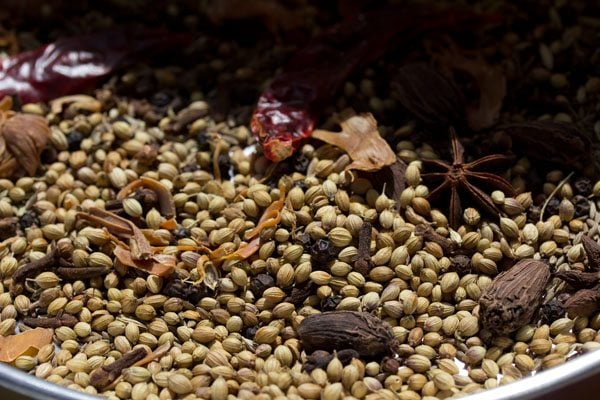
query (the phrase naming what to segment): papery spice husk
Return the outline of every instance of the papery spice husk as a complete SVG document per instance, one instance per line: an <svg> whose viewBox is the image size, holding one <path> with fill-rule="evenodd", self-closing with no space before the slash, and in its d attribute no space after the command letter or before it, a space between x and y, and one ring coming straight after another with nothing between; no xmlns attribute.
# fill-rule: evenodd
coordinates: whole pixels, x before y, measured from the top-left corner
<svg viewBox="0 0 600 400"><path fill-rule="evenodd" d="M372 172L380 170L384 167L389 166L395 163L397 159L395 154L392 150L389 145L380 135L377 129L377 123L374 117L370 114L355 115L354 111L346 110L339 115L341 132L334 132L318 129L313 131L312 137L341 148L348 153L353 162L345 168L348 170L358 170Z"/></svg>
<svg viewBox="0 0 600 400"><path fill-rule="evenodd" d="M10 97L4 97L0 102L0 178L17 178L23 175L24 173L30 176L34 175L40 163L40 156L46 145L51 135L51 131L45 118L36 115L17 113L10 111L12 105L12 101Z"/></svg>

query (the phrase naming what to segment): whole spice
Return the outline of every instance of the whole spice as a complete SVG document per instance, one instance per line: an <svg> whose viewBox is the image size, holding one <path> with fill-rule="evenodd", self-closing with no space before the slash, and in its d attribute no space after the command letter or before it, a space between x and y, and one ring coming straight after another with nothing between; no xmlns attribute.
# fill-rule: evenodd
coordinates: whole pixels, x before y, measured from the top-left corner
<svg viewBox="0 0 600 400"><path fill-rule="evenodd" d="M319 350L331 351L335 350L354 349L362 356L374 357L394 353L397 349L398 344L389 325L371 314L363 312L345 311L333 311L308 316L303 320L298 328L298 334L304 348L308 352Z"/></svg>
<svg viewBox="0 0 600 400"><path fill-rule="evenodd" d="M6 336L0 336L0 362L12 362L20 356L34 356L44 346L52 342L53 333L52 329L37 328L14 335Z"/></svg>
<svg viewBox="0 0 600 400"><path fill-rule="evenodd" d="M507 133L515 144L514 148L528 157L535 159L554 162L569 168L585 169L589 165L593 166L596 174L600 174L600 147L597 141L591 135L592 129L583 129L572 123L548 120L541 121L530 121L500 125L496 130Z"/></svg>
<svg viewBox="0 0 600 400"><path fill-rule="evenodd" d="M148 353L145 349L140 347L125 354L122 357L110 364L97 369L90 374L90 384L98 388L102 388L107 386L110 384L121 375L123 369L127 368L146 357Z"/></svg>
<svg viewBox="0 0 600 400"><path fill-rule="evenodd" d="M123 200L137 189L142 188L147 188L154 192L159 203L161 215L168 219L173 218L176 213L175 203L174 202L173 197L168 189L158 181L147 177L143 177L134 181L133 181L121 189L117 195L117 200Z"/></svg>
<svg viewBox="0 0 600 400"><path fill-rule="evenodd" d="M398 98L403 107L416 117L420 121L426 125L446 129L450 126L460 127L464 119L464 98L454 83L442 75L433 67L425 63L414 63L403 66L399 70L391 86L396 89Z"/></svg>
<svg viewBox="0 0 600 400"><path fill-rule="evenodd" d="M446 255L452 255L456 252L457 248L456 244L450 240L444 237L439 234L429 225L424 224L420 224L415 227L414 234L417 236L421 236L426 241L430 241L439 245L442 249Z"/></svg>
<svg viewBox="0 0 600 400"><path fill-rule="evenodd" d="M34 318L30 317L23 318L22 323L33 328L52 328L56 329L62 326L74 327L79 321L75 316L68 314L63 314L56 317L38 317Z"/></svg>
<svg viewBox="0 0 600 400"><path fill-rule="evenodd" d="M502 69L498 66L494 66L490 65L484 61L482 56L478 54L474 57L467 57L466 52L459 49L456 43L451 40L442 41L442 48L440 53L433 55L450 76L456 71L468 74L476 84L479 90L479 98L476 104L468 104L466 111L467 121L470 128L476 131L488 128L494 125L499 116L507 89L506 78Z"/></svg>
<svg viewBox="0 0 600 400"><path fill-rule="evenodd" d="M77 217L88 221L96 225L104 226L114 235L120 236L129 239L129 249L131 252L131 257L135 260L149 260L155 251L139 228L132 222L115 214L95 207L91 207L88 212L78 212Z"/></svg>
<svg viewBox="0 0 600 400"><path fill-rule="evenodd" d="M542 301L545 288L550 278L549 266L544 262L531 259L526 259L520 261L508 270L501 273L495 277L491 285L484 290L479 300L481 322L485 328L497 334L502 335L508 334L529 323Z"/></svg>
<svg viewBox="0 0 600 400"><path fill-rule="evenodd" d="M308 297L312 295L316 285L313 281L310 280L296 285L292 288L290 295L286 297L284 301L292 304L297 307L300 307Z"/></svg>
<svg viewBox="0 0 600 400"><path fill-rule="evenodd" d="M139 260L135 259L130 251L120 246L116 246L113 252L116 258L125 266L138 269L147 273L159 276L168 276L174 272L176 264L176 260L174 256L163 254L157 254L148 260Z"/></svg>
<svg viewBox="0 0 600 400"><path fill-rule="evenodd" d="M597 286L592 289L581 289L567 299L564 305L565 310L572 316L577 316L588 317L598 310L600 303L600 286Z"/></svg>
<svg viewBox="0 0 600 400"><path fill-rule="evenodd" d="M310 372L317 368L326 369L331 361L336 357L340 362L343 367L348 364L354 359L359 359L360 355L357 350L351 349L342 349L344 350L337 351L332 354L326 351L321 350L317 350L310 354L307 358L307 360L303 367L305 371Z"/></svg>
<svg viewBox="0 0 600 400"><path fill-rule="evenodd" d="M71 280L88 279L108 274L112 270L108 267L59 267L56 271L57 275L65 279Z"/></svg>
<svg viewBox="0 0 600 400"><path fill-rule="evenodd" d="M438 160L423 159L424 165L444 170L441 172L430 172L421 174L421 177L427 180L442 180L442 182L429 193L428 200L433 201L444 198L441 193L450 190L449 221L451 227L457 228L460 224L463 213L463 209L459 195L459 191L464 191L484 210L493 215L498 215L500 211L489 195L473 182L502 190L507 196L514 196L515 192L509 182L497 175L487 172L481 172L480 170L510 161L511 157L498 154L488 155L469 163L465 162L464 149L457 136L454 129L450 129L450 140L453 159L452 165Z"/></svg>
<svg viewBox="0 0 600 400"><path fill-rule="evenodd" d="M354 112L349 110L339 115L341 132L334 132L316 129L312 133L312 137L341 148L347 152L353 162L346 167L346 171L354 169L366 171L377 171L396 162L396 156L387 143L379 134L376 122L372 115L354 115Z"/></svg>
<svg viewBox="0 0 600 400"><path fill-rule="evenodd" d="M18 219L15 217L8 217L0 219L0 240L2 240L15 236L17 230L18 224Z"/></svg>
<svg viewBox="0 0 600 400"><path fill-rule="evenodd" d="M17 268L12 277L12 281L10 287L10 293L14 296L20 293L25 279L32 275L36 275L49 269L54 266L58 259L58 251L55 245L50 247L50 252L44 256L36 260L34 260Z"/></svg>
<svg viewBox="0 0 600 400"><path fill-rule="evenodd" d="M587 265L589 272L576 270L564 271L555 272L555 276L565 281L577 291L569 297L562 305L569 314L573 316L589 316L599 309L600 305L600 246L597 242L586 235L582 235L581 240L587 256Z"/></svg>
<svg viewBox="0 0 600 400"><path fill-rule="evenodd" d="M258 274L258 275L250 279L249 289L253 294L256 298L260 298L265 290L271 287L275 286L275 279L271 275L267 274Z"/></svg>
<svg viewBox="0 0 600 400"><path fill-rule="evenodd" d="M370 252L371 239L372 231L372 225L368 222L363 222L359 232L358 253L357 257L354 263L354 270L362 274L363 276L368 277L369 272L373 266L371 259Z"/></svg>
<svg viewBox="0 0 600 400"><path fill-rule="evenodd" d="M360 13L327 29L294 55L282 73L275 77L268 89L261 94L251 120L251 128L265 155L271 161L278 162L290 157L299 146L303 139L310 137L315 125L318 111L335 93L348 76L384 53L389 43L396 38L407 43L430 29L456 28L474 20L480 22L486 18L468 11L447 9L438 10L430 8L414 9L409 14L405 7L389 6L364 13Z"/></svg>
<svg viewBox="0 0 600 400"><path fill-rule="evenodd" d="M12 99L9 97L3 97L0 101L0 178L5 178L18 177L26 174L32 176L34 175L40 163L40 156L51 136L51 132L47 122L42 116L18 113L11 111L12 105ZM0 91L3 82L0 77Z"/></svg>
<svg viewBox="0 0 600 400"><path fill-rule="evenodd" d="M142 30L119 29L104 32L63 39L36 49L4 58L0 65L0 95L16 95L24 102L34 102L45 101L68 94L80 92L91 87L99 79L149 53L164 50L188 42L190 38L186 35L175 34L160 30Z"/></svg>

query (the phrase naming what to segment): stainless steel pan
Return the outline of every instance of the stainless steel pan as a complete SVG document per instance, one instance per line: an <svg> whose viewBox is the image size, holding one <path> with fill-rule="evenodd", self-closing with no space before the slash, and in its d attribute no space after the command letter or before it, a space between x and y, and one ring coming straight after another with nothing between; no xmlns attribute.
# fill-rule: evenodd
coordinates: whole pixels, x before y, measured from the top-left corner
<svg viewBox="0 0 600 400"><path fill-rule="evenodd" d="M502 400L517 399L522 400L539 398L552 392L569 386L600 372L600 351L583 355L555 368L539 373L534 376L494 389L464 397L465 400ZM98 396L93 396L61 387L20 371L8 365L0 363L0 386L4 388L11 393L8 398L12 400L38 399L43 400L98 400Z"/></svg>

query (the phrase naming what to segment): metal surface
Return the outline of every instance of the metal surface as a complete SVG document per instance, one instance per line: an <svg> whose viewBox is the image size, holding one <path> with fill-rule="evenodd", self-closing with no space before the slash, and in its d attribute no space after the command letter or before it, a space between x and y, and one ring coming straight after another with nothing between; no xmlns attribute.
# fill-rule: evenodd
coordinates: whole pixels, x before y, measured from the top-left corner
<svg viewBox="0 0 600 400"><path fill-rule="evenodd" d="M27 374L7 364L0 363L0 386L11 392L9 396L2 396L3 399L17 400L26 399L53 400L98 400L99 396L94 396L62 387Z"/></svg>
<svg viewBox="0 0 600 400"><path fill-rule="evenodd" d="M494 389L464 397L465 400L523 400L539 398L552 392L570 385L600 372L600 351L580 356L562 365L516 382ZM0 363L0 385L12 393L7 398L14 400L36 399L45 400L98 400L99 396L93 396L65 388L24 373L8 365Z"/></svg>
<svg viewBox="0 0 600 400"><path fill-rule="evenodd" d="M539 373L534 376L523 379L504 386L462 398L468 400L502 400L517 399L521 400L546 398L545 396L556 390L572 385L577 382L600 372L600 351L598 351L580 356L561 365L551 369Z"/></svg>

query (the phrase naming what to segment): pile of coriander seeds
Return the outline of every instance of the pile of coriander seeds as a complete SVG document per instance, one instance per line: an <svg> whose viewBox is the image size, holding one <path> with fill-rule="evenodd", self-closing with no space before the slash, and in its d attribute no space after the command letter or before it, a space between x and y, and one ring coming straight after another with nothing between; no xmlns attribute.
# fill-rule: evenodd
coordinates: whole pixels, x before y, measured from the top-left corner
<svg viewBox="0 0 600 400"><path fill-rule="evenodd" d="M399 113L393 91L384 82L394 57L384 58L349 80L329 110L332 115L348 107L375 115L381 132L406 165L406 187L397 200L390 198L376 182L346 170L351 160L343 150L317 141L307 141L292 158L275 167L264 158L249 129L249 117L261 88L295 49L274 44L273 39L263 34L252 47L229 38L217 43L186 18L188 29L199 36L193 49L206 57L189 71L177 65L127 69L91 94L101 105L100 112L62 110L56 114L48 104L22 104L17 111L44 116L53 132L36 176L0 180L0 218L18 218L17 236L0 241L0 336L10 336L30 329L25 322L40 318L70 322L53 328L53 341L33 355L21 355L12 362L16 368L63 387L116 399L326 399L445 399L491 389L567 362L570 358L600 348L600 313L574 318L546 307L544 315L509 336L495 336L480 326L478 298L498 273L524 258L547 259L552 271L583 270L588 263L580 240L583 234L599 240L600 183L585 177L585 172L539 166L536 161L520 155L504 174L519 194L511 198L498 190L488 193L503 214L496 217L474 207L465 207L460 227L449 227L447 209L426 200L431 190L422 180L423 158L449 160L447 145L424 141L418 124ZM599 71L590 69L584 80L571 75L565 54L570 51L590 60L599 58L584 31L598 32L600 21L591 17L573 18L579 4L554 1L541 14L532 16L532 26L491 32L488 39L515 50L503 62L509 75L509 94L500 118L505 122L535 119L576 123L598 110L587 101L600 95ZM389 324L399 345L394 356L379 359L331 357L322 365L304 351L296 329L307 315L336 310L369 312ZM94 208L114 210L165 243L161 253L176 257L176 272L163 278L124 266L115 258L112 233L77 216ZM267 208L284 197L279 223L261 230L258 250L247 259L205 263L203 283L198 282L197 253L188 249L201 243L213 251L221 247L234 251L247 244L246 234L256 227ZM70 256L73 269L106 268L106 273L89 278L70 278L51 269L27 278L19 295L9 292L14 271L51 253L53 247ZM173 196L176 226L165 228L158 203L139 195L116 201L119 190L142 177L158 180ZM369 254L373 266L366 276L354 270L361 228L367 222L373 227ZM157 356L140 365L129 364L107 384L96 377L114 363L137 352L148 354L158 349ZM145 84L180 106L162 108L134 97ZM448 254L443 246L418 231L424 224L465 254ZM550 282L545 303L561 295L568 287L559 279ZM107 23L103 16L91 12L84 20L93 25ZM475 148L478 140L465 137L466 150ZM307 7L306 18L316 25L314 9ZM600 135L600 120L595 113L593 128ZM188 92L170 97L180 84ZM220 96L233 96L225 107ZM528 11L514 4L517 13Z"/></svg>

